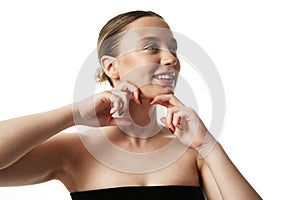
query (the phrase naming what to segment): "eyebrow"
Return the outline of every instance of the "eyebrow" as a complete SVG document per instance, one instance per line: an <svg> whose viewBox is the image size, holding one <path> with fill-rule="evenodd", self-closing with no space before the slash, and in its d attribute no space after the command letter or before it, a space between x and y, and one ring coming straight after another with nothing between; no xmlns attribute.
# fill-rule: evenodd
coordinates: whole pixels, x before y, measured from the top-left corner
<svg viewBox="0 0 300 200"><path fill-rule="evenodd" d="M147 41L153 41L157 42L161 41L161 38L160 37L152 36L147 36L149 37L145 37L139 40L139 43ZM177 46L177 42L176 39L172 37L170 41L172 43L176 44Z"/></svg>

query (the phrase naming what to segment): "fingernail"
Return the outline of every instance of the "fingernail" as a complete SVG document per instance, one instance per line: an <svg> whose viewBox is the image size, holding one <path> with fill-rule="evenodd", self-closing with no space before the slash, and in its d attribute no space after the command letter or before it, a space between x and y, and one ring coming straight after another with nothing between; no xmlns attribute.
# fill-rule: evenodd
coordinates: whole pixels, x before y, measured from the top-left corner
<svg viewBox="0 0 300 200"><path fill-rule="evenodd" d="M147 101L149 101L150 104L154 99L155 98L151 98Z"/></svg>
<svg viewBox="0 0 300 200"><path fill-rule="evenodd" d="M175 132L170 128L169 127L169 131L173 133Z"/></svg>
<svg viewBox="0 0 300 200"><path fill-rule="evenodd" d="M120 111L118 112L119 116L120 116L124 114L124 111Z"/></svg>

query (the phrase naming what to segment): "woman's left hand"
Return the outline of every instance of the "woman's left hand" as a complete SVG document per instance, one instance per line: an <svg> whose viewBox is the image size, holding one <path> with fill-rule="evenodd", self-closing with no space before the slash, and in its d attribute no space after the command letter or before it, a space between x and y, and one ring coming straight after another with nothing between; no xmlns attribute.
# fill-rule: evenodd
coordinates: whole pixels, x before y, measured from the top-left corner
<svg viewBox="0 0 300 200"><path fill-rule="evenodd" d="M197 149L201 147L207 141L205 141L207 134L210 134L208 130L204 124L195 111L191 108L186 106L181 102L172 94L164 94L155 97L150 103L152 105L158 104L167 107L167 116L162 118L161 120L179 140L184 144L192 148Z"/></svg>

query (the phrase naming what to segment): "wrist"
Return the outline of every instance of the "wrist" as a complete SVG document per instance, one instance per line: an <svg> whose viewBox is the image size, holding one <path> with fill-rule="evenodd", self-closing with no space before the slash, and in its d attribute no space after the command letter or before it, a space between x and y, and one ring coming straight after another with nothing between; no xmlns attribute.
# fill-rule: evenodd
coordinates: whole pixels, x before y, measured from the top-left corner
<svg viewBox="0 0 300 200"><path fill-rule="evenodd" d="M61 112L62 120L64 125L63 129L65 129L75 125L73 113L73 109L72 105L68 105L66 106L65 106L58 110L62 111Z"/></svg>
<svg viewBox="0 0 300 200"><path fill-rule="evenodd" d="M85 125L84 120L82 116L81 112L79 108L80 108L82 102L80 102L72 104L71 109L72 107L72 118L73 116L72 120L73 126L78 125Z"/></svg>
<svg viewBox="0 0 300 200"><path fill-rule="evenodd" d="M206 158L210 153L218 142L210 132L207 132L207 133L204 140L205 142L200 146L195 148L199 154L201 158Z"/></svg>

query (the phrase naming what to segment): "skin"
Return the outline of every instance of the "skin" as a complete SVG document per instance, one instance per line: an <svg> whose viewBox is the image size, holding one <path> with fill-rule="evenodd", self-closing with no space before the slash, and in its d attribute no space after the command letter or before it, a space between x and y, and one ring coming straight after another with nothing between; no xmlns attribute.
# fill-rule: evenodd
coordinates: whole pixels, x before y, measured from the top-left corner
<svg viewBox="0 0 300 200"><path fill-rule="evenodd" d="M219 143L215 141L197 114L191 109L182 104L174 95L171 86L155 83L151 80L154 73L166 70L180 71L180 64L170 47L173 43L168 39L161 43L160 50L144 49L122 54L115 58L104 56L101 61L105 71L117 86L115 90L102 92L89 99L48 112L13 119L0 122L0 186L15 186L39 183L55 179L60 180L70 192L125 186L180 185L200 186L198 174L201 174L206 194L209 199L261 199L244 177L240 174ZM131 152L145 153L158 149L170 142L169 136L177 137L183 146L189 145L188 150L177 160L167 167L148 173L128 173L112 169L98 161L86 150L77 134L56 134L73 125L78 124L93 126L101 126L101 129L111 142L125 150ZM134 137L130 134L126 133L116 125L133 128L129 129L133 135L137 135L134 126L147 126L155 115L153 108L157 103L167 108L167 114L162 120L166 126L157 134L150 137ZM126 30L149 27L155 27L169 29L168 25L162 20L156 17L144 17L132 22ZM150 68L141 68L147 79L146 83L140 84L139 80L133 79L129 74L142 66L150 65L148 63L157 64ZM126 39L120 46L121 52L126 52ZM205 150L206 146L214 147L207 156ZM134 38L143 38L144 34L139 34Z"/></svg>

